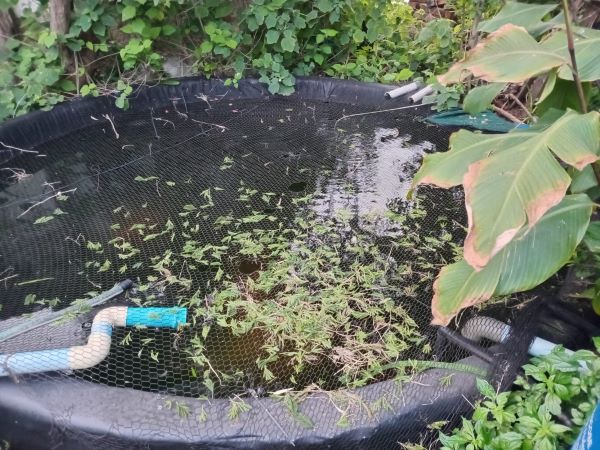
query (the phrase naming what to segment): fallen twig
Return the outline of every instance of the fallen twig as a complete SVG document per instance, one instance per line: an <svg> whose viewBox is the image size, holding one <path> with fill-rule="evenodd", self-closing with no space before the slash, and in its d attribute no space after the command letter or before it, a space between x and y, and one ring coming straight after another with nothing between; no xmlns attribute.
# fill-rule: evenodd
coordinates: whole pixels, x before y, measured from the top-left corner
<svg viewBox="0 0 600 450"><path fill-rule="evenodd" d="M34 208L52 199L65 194L68 193L76 191L77 188L75 188L65 191L58 191L54 194L41 201L35 203L19 215L16 217L21 217L26 214Z"/></svg>
<svg viewBox="0 0 600 450"><path fill-rule="evenodd" d="M517 96L511 93L507 94L527 115L532 121L535 121L535 119L528 109L521 101Z"/></svg>
<svg viewBox="0 0 600 450"><path fill-rule="evenodd" d="M39 152L37 151L20 148L15 146L9 145L1 141L0 140L0 145L1 145L7 149L14 150L25 153L31 153L38 154Z"/></svg>
<svg viewBox="0 0 600 450"><path fill-rule="evenodd" d="M150 108L151 122L155 135L156 138L159 139L160 139L160 136L158 135L156 127L154 123L155 117L154 119L153 112L153 108Z"/></svg>
<svg viewBox="0 0 600 450"><path fill-rule="evenodd" d="M6 167L8 168L0 168L0 170L7 170L13 172L11 173L13 174L8 177L16 180L16 182L19 182L33 175L26 173L24 169L14 168L10 168Z"/></svg>
<svg viewBox="0 0 600 450"><path fill-rule="evenodd" d="M337 119L333 127L337 127L338 122L348 118L361 116L373 114L390 112L395 111L407 109L414 108L431 104L432 103L423 103L420 105L411 105L400 107L388 109L381 110L377 110L360 113L345 115Z"/></svg>
<svg viewBox="0 0 600 450"><path fill-rule="evenodd" d="M224 126L213 123L210 123L194 119L191 119L192 121L200 124L205 125L211 126L219 129L223 132L227 130L229 130L230 129Z"/></svg>
<svg viewBox="0 0 600 450"><path fill-rule="evenodd" d="M108 114L103 114L102 116L107 120L108 120L111 125L113 131L115 135L116 139L119 139L119 134L116 129L115 125L113 121Z"/></svg>
<svg viewBox="0 0 600 450"><path fill-rule="evenodd" d="M498 106L493 105L493 110L504 117L515 123L522 124L523 122L515 116L501 108L497 107Z"/></svg>
<svg viewBox="0 0 600 450"><path fill-rule="evenodd" d="M154 120L164 122L164 126L168 124L172 125L174 130L175 130L175 123L170 120L165 119L158 117L156 117L152 119Z"/></svg>

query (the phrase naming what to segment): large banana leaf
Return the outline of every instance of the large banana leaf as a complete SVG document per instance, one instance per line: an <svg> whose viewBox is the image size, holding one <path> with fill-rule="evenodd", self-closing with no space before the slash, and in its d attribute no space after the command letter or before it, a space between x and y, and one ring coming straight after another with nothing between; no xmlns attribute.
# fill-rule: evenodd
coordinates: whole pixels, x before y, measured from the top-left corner
<svg viewBox="0 0 600 450"><path fill-rule="evenodd" d="M422 165L413 179L413 186L420 184L430 184L445 188L456 186L462 183L464 175L470 164L488 157L498 152L518 144L537 135L537 133L516 131L505 134L484 134L461 130L451 135L448 151L430 154L426 155Z"/></svg>
<svg viewBox="0 0 600 450"><path fill-rule="evenodd" d="M579 76L582 81L595 81L600 79L600 30L588 28L577 28L574 38L575 52ZM541 47L547 51L551 51L559 55L565 59L570 57L568 53L566 31L559 31L554 33L547 39L541 43ZM568 80L573 80L572 72L570 66L563 65L558 72L558 77Z"/></svg>
<svg viewBox="0 0 600 450"><path fill-rule="evenodd" d="M476 272L465 260L443 267L434 285L434 296L432 301L433 323L439 325L446 325L463 308L484 302L495 295L504 295L533 288L546 280L568 261L583 237L588 226L592 208L592 202L584 193L564 197L560 203L552 208L532 228L522 228L513 240L496 255L485 268Z"/></svg>
<svg viewBox="0 0 600 450"><path fill-rule="evenodd" d="M447 73L438 78L441 84L459 83L466 73L470 72L476 77L491 82L522 82L529 78L543 73L555 67L560 67L569 63L569 58L551 48L544 47L533 38L524 28L510 24L503 26L469 52L466 59L453 65Z"/></svg>
<svg viewBox="0 0 600 450"><path fill-rule="evenodd" d="M568 51L566 34L563 30L556 32L539 44L524 28L507 23L468 53L466 59L453 65L446 74L438 77L441 84L459 83L466 74L470 73L475 77L491 82L518 83L556 68L561 79L572 80L571 59ZM600 30L577 28L574 43L579 75L582 81L594 81L600 79L600 61L598 57L600 45Z"/></svg>
<svg viewBox="0 0 600 450"><path fill-rule="evenodd" d="M600 140L599 113L593 112L583 115L570 111L559 119L550 127L533 138L493 154L470 165L463 179L469 226L464 252L465 260L478 271L486 266L492 257L508 244L526 224L531 228L551 208L562 200L570 183L571 179L555 158L552 153L568 164L580 170L598 159Z"/></svg>
<svg viewBox="0 0 600 450"><path fill-rule="evenodd" d="M546 15L557 7L557 4L551 4L547 5L539 4L523 3L512 1L507 1L505 5L500 12L490 19L480 23L479 27L479 31L490 33L495 31L507 24L514 24L526 28L529 33L538 32L545 28L542 20Z"/></svg>

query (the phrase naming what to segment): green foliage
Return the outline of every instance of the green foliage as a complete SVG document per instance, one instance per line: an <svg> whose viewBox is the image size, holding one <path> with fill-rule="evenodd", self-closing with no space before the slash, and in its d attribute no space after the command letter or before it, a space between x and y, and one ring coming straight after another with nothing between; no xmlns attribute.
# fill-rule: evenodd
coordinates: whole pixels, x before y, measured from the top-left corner
<svg viewBox="0 0 600 450"><path fill-rule="evenodd" d="M462 308L486 301L494 295L502 295L532 288L544 281L570 260L588 225L591 212L591 200L584 194L578 197L581 208L569 205L576 196L565 197L573 178L583 184L578 172L586 170L600 158L600 114L596 112L584 113L559 110L574 100L560 90L573 88L571 61L566 50L567 39L564 31L557 31L539 42L524 29L506 22L516 14L515 3L508 3L498 16L486 23L485 27L499 28L470 52L466 59L455 64L440 80L444 84L459 83L466 74L493 83L473 90L466 100L467 108L474 112L484 107L506 83L518 83L542 74L547 74L546 89L541 98L540 108L550 113L528 132L516 131L500 136L475 134L463 131L452 135L450 152L425 156L424 163L415 177L414 184L433 184L444 188L463 184L468 215L468 232L464 246L464 260L443 268L437 279L432 303L435 323L446 324ZM600 65L590 50L600 36L596 30L580 29L575 43L577 59L583 80L591 81L600 77ZM550 229L543 233L544 247L536 246L536 230L551 223L562 208L560 230ZM533 5L519 20L535 25L545 13L552 10ZM557 159L573 168L568 173ZM559 108L558 114L552 113L553 108Z"/></svg>
<svg viewBox="0 0 600 450"><path fill-rule="evenodd" d="M41 29L33 20L28 19L24 22L31 26L23 37L24 41L19 41L15 39L8 39L5 48L6 57L2 58L0 49L0 120L21 114L33 109L47 109L64 99L64 93L74 90L74 85L67 80L61 79L63 71L56 45L57 35Z"/></svg>
<svg viewBox="0 0 600 450"><path fill-rule="evenodd" d="M445 86L435 82L432 86L435 91L430 95L426 96L423 100L424 103L431 103L434 110L443 111L459 107L458 106L464 90L463 85L459 84L451 86Z"/></svg>
<svg viewBox="0 0 600 450"><path fill-rule="evenodd" d="M285 95L294 92L295 76L317 74L368 81L397 82L420 77L427 80L445 70L451 61L458 56L464 36L461 26L443 18L424 23L421 16L406 4L375 0L255 0L242 10L233 10L233 3L214 0L195 2L188 0L125 0L121 2L106 2L99 0L76 0L68 32L61 37L49 32L44 17L46 5L23 19L22 29L27 31L9 42L5 50L7 56L0 64L0 120L38 108L47 108L69 96L107 94L114 97L117 106L125 108L134 85L142 85L152 79L162 80L166 77L163 64L168 57L177 57L193 72L226 78L228 84L236 85L243 76L256 76L267 85L270 92ZM454 104L453 98L440 103Z"/></svg>
<svg viewBox="0 0 600 450"><path fill-rule="evenodd" d="M453 431L451 435L439 434L442 450L518 450L522 449L551 450L569 447L590 415L600 398L600 358L591 351L580 351L571 354L558 347L550 355L534 358L523 369L525 374L517 379L516 384L519 388L510 392L497 393L490 384L482 380L478 380L477 386L484 399L477 404L471 420L463 418L462 425Z"/></svg>
<svg viewBox="0 0 600 450"><path fill-rule="evenodd" d="M460 27L456 26L453 22L447 19L441 19L428 22L420 31L417 35L414 48L409 51L410 58L424 65L432 75L439 73L447 68L448 61L453 59L457 55L461 41L455 37L460 34Z"/></svg>
<svg viewBox="0 0 600 450"><path fill-rule="evenodd" d="M445 324L466 305L473 305L483 302L494 296L500 296L530 289L545 281L569 260L583 236L588 225L592 207L592 202L584 193L565 197L562 202L547 213L534 225L524 229L484 267L477 271L464 259L443 268L436 283L432 307L435 323ZM549 236L557 236L556 242L550 246L536 247L536 243Z"/></svg>

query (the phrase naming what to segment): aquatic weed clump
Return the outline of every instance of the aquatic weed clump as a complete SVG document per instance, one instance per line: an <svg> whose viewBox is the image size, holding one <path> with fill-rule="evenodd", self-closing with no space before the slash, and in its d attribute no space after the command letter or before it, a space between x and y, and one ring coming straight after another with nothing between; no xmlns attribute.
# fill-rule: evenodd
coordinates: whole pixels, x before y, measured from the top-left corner
<svg viewBox="0 0 600 450"><path fill-rule="evenodd" d="M438 206L423 197L388 202L385 209L361 213L352 209L325 210L319 196L262 192L241 182L235 198L219 187L204 189L194 203L178 204L176 214L162 213L146 201L138 208L121 204L112 210L110 229L104 239L85 241L86 269L80 273L92 279L101 274L127 274L136 280L136 289L131 292L128 300L140 306L176 304L189 309L190 325L173 334L169 346L145 334L144 330L128 330L116 347L137 354L137 363L160 375L172 373L173 380L188 379L183 385L166 378L164 385L167 392L206 397L257 394L290 389L335 390L410 375L413 360L429 360L431 336L422 298L428 297L436 270L456 255L454 236L461 228L437 210ZM136 176L135 181L150 189L174 190L179 184L168 180L162 183L155 176ZM214 207L225 199L238 208Z"/></svg>
<svg viewBox="0 0 600 450"><path fill-rule="evenodd" d="M385 254L368 234L356 231L350 226L349 218L323 218L312 214L307 218L297 217L292 227L272 230L250 230L232 234L226 239L230 249L242 259L250 259L257 268L254 272L227 278L211 297L210 306L203 302L194 309L195 319L205 324L201 334L205 339L215 326L227 329L237 336L260 334L262 343L256 363L265 382L273 381L283 365L290 369L286 374L289 383L296 384L298 373L324 363L333 363L338 383L343 386L361 386L382 374L385 365L398 359L408 350L423 343L417 324L397 300L400 293L397 265L389 253ZM204 340L197 336L192 357L200 364L210 362L203 359Z"/></svg>

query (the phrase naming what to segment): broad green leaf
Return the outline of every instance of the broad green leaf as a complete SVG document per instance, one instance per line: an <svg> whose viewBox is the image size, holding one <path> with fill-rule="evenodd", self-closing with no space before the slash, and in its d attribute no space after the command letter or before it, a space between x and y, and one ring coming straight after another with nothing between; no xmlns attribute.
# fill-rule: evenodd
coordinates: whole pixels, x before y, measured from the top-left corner
<svg viewBox="0 0 600 450"><path fill-rule="evenodd" d="M569 173L572 179L570 187L570 193L582 193L598 185L598 184L592 165L588 165L580 171L573 168L569 168Z"/></svg>
<svg viewBox="0 0 600 450"><path fill-rule="evenodd" d="M128 5L123 8L122 13L122 21L126 21L136 16L136 6L132 5Z"/></svg>
<svg viewBox="0 0 600 450"><path fill-rule="evenodd" d="M542 92L537 102L535 110L536 115L542 116L552 109L560 110L564 111L570 109L581 112L581 106L575 83L571 80L566 80L558 77L556 69L549 73ZM586 100L588 100L591 92L591 87L589 82L583 82L582 85Z"/></svg>
<svg viewBox="0 0 600 450"><path fill-rule="evenodd" d="M594 221L590 223L588 228L584 237L584 242L590 251L595 252L600 252L600 221Z"/></svg>
<svg viewBox="0 0 600 450"><path fill-rule="evenodd" d="M438 77L441 84L459 83L466 73L470 72L476 77L491 82L522 82L529 78L543 73L553 68L568 64L568 59L552 50L544 47L533 38L524 28L508 24L493 33L469 52L466 59L453 65L445 75Z"/></svg>
<svg viewBox="0 0 600 450"><path fill-rule="evenodd" d="M574 81L560 79L554 70L549 74L539 99L535 108L536 115L543 115L551 109L565 110L570 109L581 112L581 107L577 93L577 89ZM583 83L584 93L589 94L590 88L589 83Z"/></svg>
<svg viewBox="0 0 600 450"><path fill-rule="evenodd" d="M433 323L439 325L446 325L463 308L484 302L493 296L504 295L533 288L546 280L568 261L583 237L588 226L593 203L584 193L564 197L562 201L551 209L531 228L522 228L514 239L495 256L486 267L478 272L463 260L443 268L434 284L434 296L432 301Z"/></svg>
<svg viewBox="0 0 600 450"><path fill-rule="evenodd" d="M574 38L575 52L579 76L582 81L595 81L600 79L600 58L598 58L600 45L600 30L588 28L578 28ZM551 51L559 55L570 63L570 58L567 46L567 41L566 32L560 31L553 34L546 40L541 43L541 48L545 51ZM559 70L558 74L560 78L568 80L573 80L572 72L570 66L566 65L562 65Z"/></svg>
<svg viewBox="0 0 600 450"><path fill-rule="evenodd" d="M529 290L540 284L549 278L568 262L585 234L589 224L593 203L586 194L575 194L566 196L559 204L547 212L534 227L522 230L514 241L503 253L504 263L502 269L502 274L494 295L506 295L516 292Z"/></svg>
<svg viewBox="0 0 600 450"><path fill-rule="evenodd" d="M546 15L557 7L557 4L550 4L546 5L540 4L523 3L512 1L507 1L506 5L495 16L488 20L481 22L478 29L482 32L490 33L495 31L507 24L511 24L523 27L529 32L539 29L542 20Z"/></svg>
<svg viewBox="0 0 600 450"><path fill-rule="evenodd" d="M293 52L296 44L296 42L295 38L291 37L284 37L281 41L281 46L283 50L289 52Z"/></svg>
<svg viewBox="0 0 600 450"><path fill-rule="evenodd" d="M266 43L270 45L273 44L277 43L279 41L280 33L279 31L271 29L272 30L267 31L266 36L265 34L266 39Z"/></svg>
<svg viewBox="0 0 600 450"><path fill-rule="evenodd" d="M465 243L465 260L478 271L486 265L490 259L511 241L523 226L532 227L548 209L559 203L565 194L571 180L552 153L568 164L580 170L598 159L600 139L599 113L593 112L583 115L570 111L564 115L549 128L532 139L495 154L470 165L463 179L469 227Z"/></svg>
<svg viewBox="0 0 600 450"><path fill-rule="evenodd" d="M476 114L485 110L489 109L491 104L494 99L506 86L504 83L490 83L485 85L476 87L467 94L464 100L463 109L470 114Z"/></svg>
<svg viewBox="0 0 600 450"><path fill-rule="evenodd" d="M461 309L481 303L491 298L497 285L500 274L496 263L477 273L464 259L442 268L434 284L434 295L432 301L432 311L433 317L432 324L446 326L450 321Z"/></svg>
<svg viewBox="0 0 600 450"><path fill-rule="evenodd" d="M535 136L534 133L517 131L505 134L484 134L463 130L452 134L450 138L449 151L427 154L420 169L413 178L413 186L420 184L430 184L445 188L449 188L461 184L464 176L470 164L503 150L509 148Z"/></svg>

